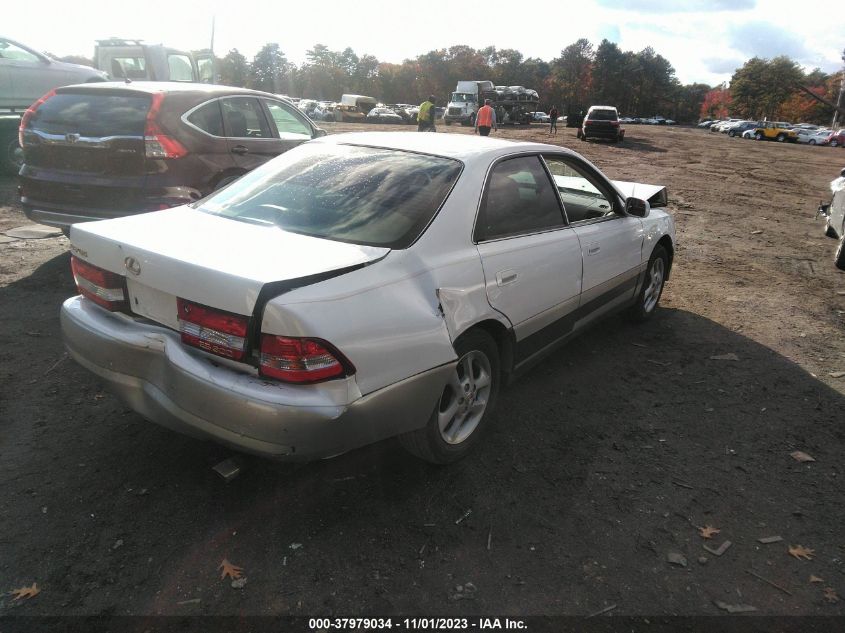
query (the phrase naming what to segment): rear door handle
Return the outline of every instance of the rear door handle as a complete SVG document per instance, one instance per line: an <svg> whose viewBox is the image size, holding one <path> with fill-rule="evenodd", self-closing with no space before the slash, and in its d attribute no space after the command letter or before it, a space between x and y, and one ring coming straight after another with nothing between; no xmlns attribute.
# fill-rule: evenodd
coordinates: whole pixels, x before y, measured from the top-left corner
<svg viewBox="0 0 845 633"><path fill-rule="evenodd" d="M231 152L235 154L242 155L249 153L249 149L246 147L242 145L237 145L231 149Z"/></svg>
<svg viewBox="0 0 845 633"><path fill-rule="evenodd" d="M510 269L501 271L496 274L497 285L502 286L513 283L517 280L518 276L517 271Z"/></svg>
<svg viewBox="0 0 845 633"><path fill-rule="evenodd" d="M597 244L593 244L588 246L588 250L586 254L591 255L597 254L600 250L600 246Z"/></svg>

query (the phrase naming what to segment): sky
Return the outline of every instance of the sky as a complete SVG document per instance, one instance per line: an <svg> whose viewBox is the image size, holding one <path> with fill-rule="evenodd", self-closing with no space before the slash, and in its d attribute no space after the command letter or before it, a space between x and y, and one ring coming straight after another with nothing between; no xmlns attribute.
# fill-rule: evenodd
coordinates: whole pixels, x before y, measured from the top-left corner
<svg viewBox="0 0 845 633"><path fill-rule="evenodd" d="M729 80L734 70L752 56L771 58L785 53L810 71L817 66L829 73L841 69L845 37L841 0L804 0L799 3L776 0L590 0L533 2L465 1L422 3L411 0L329 0L286 2L267 0L181 0L116 3L87 0L41 0L35 5L16 0L4 5L1 34L36 49L60 55L79 54L92 57L95 40L113 37L133 38L187 50L210 46L212 17L216 15L214 51L221 56L234 47L250 58L267 42L277 42L290 62L302 64L306 51L319 42L336 51L351 47L357 55L371 54L383 62L397 63L432 50L462 44L477 47L515 48L526 56L551 61L567 45L584 36L596 45L605 37L624 49L638 51L649 45L671 62L681 83L701 82L713 85Z"/></svg>

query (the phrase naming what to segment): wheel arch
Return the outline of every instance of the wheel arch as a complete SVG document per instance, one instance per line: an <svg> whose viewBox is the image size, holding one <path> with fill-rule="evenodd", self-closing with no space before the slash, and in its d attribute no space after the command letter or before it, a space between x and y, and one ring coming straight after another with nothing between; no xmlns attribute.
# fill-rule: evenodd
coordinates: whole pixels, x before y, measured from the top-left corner
<svg viewBox="0 0 845 633"><path fill-rule="evenodd" d="M473 324L460 333L455 340L455 344L464 336L473 331L480 330L486 333L493 339L497 346L499 354L499 362L500 368L503 374L508 375L512 373L514 362L515 341L512 329L505 326L502 322L491 318L489 318Z"/></svg>
<svg viewBox="0 0 845 633"><path fill-rule="evenodd" d="M662 236L658 241L655 247L658 246L662 246L667 253L668 259L668 265L665 278L668 281L671 271L673 263L675 249L671 238L668 234Z"/></svg>

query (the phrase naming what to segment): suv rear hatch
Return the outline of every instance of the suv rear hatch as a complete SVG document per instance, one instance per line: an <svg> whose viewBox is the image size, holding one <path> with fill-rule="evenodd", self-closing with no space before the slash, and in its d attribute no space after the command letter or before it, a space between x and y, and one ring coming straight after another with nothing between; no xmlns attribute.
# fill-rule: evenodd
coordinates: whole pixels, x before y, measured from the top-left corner
<svg viewBox="0 0 845 633"><path fill-rule="evenodd" d="M619 126L618 115L616 111L608 109L597 109L589 112L588 116L584 121L584 130L590 136L597 136L610 138L614 138L618 135Z"/></svg>
<svg viewBox="0 0 845 633"><path fill-rule="evenodd" d="M31 209L38 209L48 213L97 219L114 217L173 205L150 205L145 199L147 169L145 134L152 105L161 95L119 87L112 88L77 86L59 89L34 106L34 111L25 115L21 132L24 148L24 166L21 171L22 201L28 214Z"/></svg>

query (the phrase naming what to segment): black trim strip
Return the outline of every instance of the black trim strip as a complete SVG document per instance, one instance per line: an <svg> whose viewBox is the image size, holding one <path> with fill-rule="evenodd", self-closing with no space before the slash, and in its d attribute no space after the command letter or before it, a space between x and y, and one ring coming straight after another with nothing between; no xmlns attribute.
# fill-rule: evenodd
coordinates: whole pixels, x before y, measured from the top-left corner
<svg viewBox="0 0 845 633"><path fill-rule="evenodd" d="M622 282L610 290L584 304L535 333L517 342L516 347L515 364L518 365L544 349L565 338L571 334L575 323L620 296L638 287L643 273L639 273Z"/></svg>

